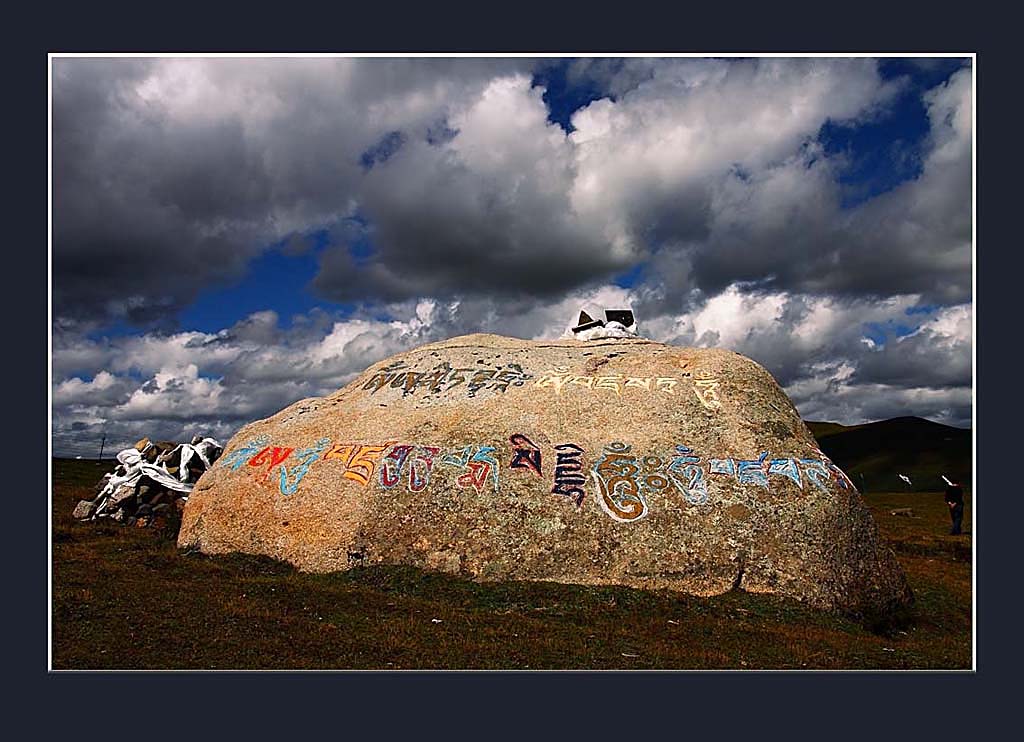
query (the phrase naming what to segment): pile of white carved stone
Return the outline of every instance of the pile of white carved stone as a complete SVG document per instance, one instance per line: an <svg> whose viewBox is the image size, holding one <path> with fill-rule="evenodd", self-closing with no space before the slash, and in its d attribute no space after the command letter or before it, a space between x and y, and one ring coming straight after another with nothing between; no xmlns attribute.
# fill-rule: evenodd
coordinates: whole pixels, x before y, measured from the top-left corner
<svg viewBox="0 0 1024 742"><path fill-rule="evenodd" d="M146 438L117 454L118 465L97 484L97 493L93 500L80 500L72 516L79 520L94 520L105 518L128 525L147 526L179 516L195 482L221 455L223 448L214 438L195 436L190 443L153 442Z"/></svg>

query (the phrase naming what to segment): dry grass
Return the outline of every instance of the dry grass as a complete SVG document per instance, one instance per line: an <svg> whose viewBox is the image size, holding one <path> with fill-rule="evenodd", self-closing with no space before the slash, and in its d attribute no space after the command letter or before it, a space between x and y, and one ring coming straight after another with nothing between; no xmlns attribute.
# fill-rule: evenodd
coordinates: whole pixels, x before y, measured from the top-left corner
<svg viewBox="0 0 1024 742"><path fill-rule="evenodd" d="M880 527L900 558L917 598L913 623L889 636L876 635L857 624L781 597L732 593L708 599L618 587L589 587L542 583L481 584L406 568L365 568L334 575L306 575L268 559L240 555L216 558L177 552L172 532L74 522L69 515L78 499L88 496L103 470L92 462L56 461L54 474L53 553L53 668L129 668L492 669L970 668L971 656L971 591L970 536L948 537L948 516L939 493L868 495ZM896 507L913 507L916 518L889 515ZM969 504L964 529L970 531Z"/></svg>

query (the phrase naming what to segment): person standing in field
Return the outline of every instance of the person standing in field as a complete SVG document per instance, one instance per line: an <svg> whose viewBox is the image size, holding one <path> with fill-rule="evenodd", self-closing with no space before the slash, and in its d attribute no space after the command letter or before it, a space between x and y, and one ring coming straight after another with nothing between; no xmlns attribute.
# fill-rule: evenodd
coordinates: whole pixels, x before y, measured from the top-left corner
<svg viewBox="0 0 1024 742"><path fill-rule="evenodd" d="M958 483L947 481L947 486L945 492L945 500L950 510L952 524L951 535L957 535L961 534L961 530L964 507L963 492L962 488Z"/></svg>

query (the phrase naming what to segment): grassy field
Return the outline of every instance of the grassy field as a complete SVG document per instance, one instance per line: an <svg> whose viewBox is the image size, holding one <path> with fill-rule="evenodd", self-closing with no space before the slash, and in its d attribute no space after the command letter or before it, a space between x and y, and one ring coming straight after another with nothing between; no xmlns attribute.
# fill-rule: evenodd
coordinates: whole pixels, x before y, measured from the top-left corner
<svg viewBox="0 0 1024 742"><path fill-rule="evenodd" d="M971 503L967 504L964 536L948 536L949 518L940 493L869 494L867 499L881 529L901 561L916 596L913 623L888 635L875 635L856 623L808 608L790 599L737 592L708 599L619 587L589 587L542 583L479 584L448 576L401 568L363 568L336 575L306 575L266 558L235 556L214 558L177 552L173 527L162 531L74 521L70 515L78 499L92 498L92 487L111 463L55 460L53 502L53 669L713 669L967 669L971 663ZM912 507L913 517L890 514L894 509Z"/></svg>

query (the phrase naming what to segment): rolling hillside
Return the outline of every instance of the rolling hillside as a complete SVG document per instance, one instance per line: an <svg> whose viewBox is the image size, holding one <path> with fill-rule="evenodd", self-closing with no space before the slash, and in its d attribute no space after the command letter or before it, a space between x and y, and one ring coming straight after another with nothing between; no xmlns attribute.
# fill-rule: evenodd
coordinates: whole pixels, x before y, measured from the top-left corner
<svg viewBox="0 0 1024 742"><path fill-rule="evenodd" d="M901 417L852 427L828 422L806 422L826 454L845 471L862 491L938 491L944 488L943 475L961 483L967 491L971 490L972 454L971 430L951 427L916 417ZM913 484L909 487L897 475L906 474Z"/></svg>

